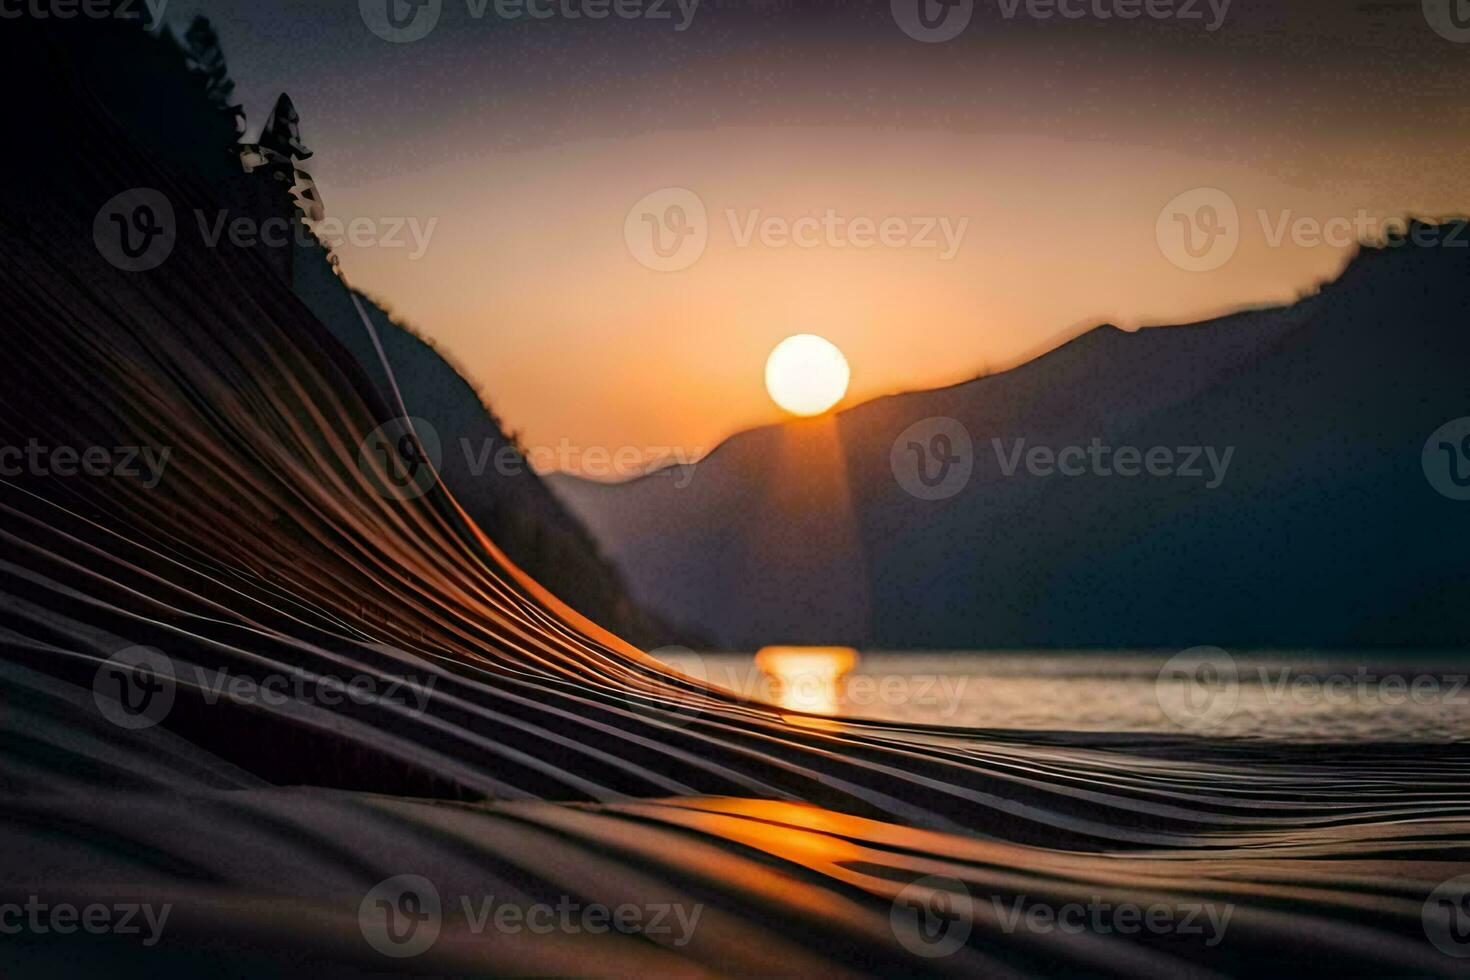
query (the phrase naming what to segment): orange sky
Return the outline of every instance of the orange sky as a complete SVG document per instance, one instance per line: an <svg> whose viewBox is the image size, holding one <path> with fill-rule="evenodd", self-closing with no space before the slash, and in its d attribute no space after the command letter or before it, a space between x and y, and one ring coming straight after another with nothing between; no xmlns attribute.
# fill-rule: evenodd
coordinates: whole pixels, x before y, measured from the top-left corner
<svg viewBox="0 0 1470 980"><path fill-rule="evenodd" d="M1269 244L1267 231L1286 219L1470 212L1465 166L1470 117L1470 45L1438 33L1419 4L1348 4L1338 0L1235 0L1219 30L1190 20L1008 17L996 3L976 3L971 24L950 42L922 44L901 30L887 0L709 0L686 30L657 20L477 17L451 2L429 36L392 44L368 29L356 5L259 0L176 0L169 13L181 23L195 7L215 22L253 127L283 89L293 95L313 158L306 163L333 218L408 218L434 230L420 259L407 248L341 246L344 270L455 358L529 447L705 451L736 430L782 417L763 390L763 363L776 342L796 332L820 333L844 350L853 371L847 405L890 391L958 382L1055 344L1087 325L1181 322L1252 303L1288 301L1341 268L1346 245ZM741 227L752 218L935 219L966 230L952 261L930 248L739 245L727 224L730 208ZM1166 259L1155 235L1161 209L1183 191L1220 187L1239 208L1239 247L1230 261L1208 272L1187 272ZM623 236L630 207L669 186L696 191L708 214L708 247L695 265L661 273L641 265Z"/></svg>
<svg viewBox="0 0 1470 980"><path fill-rule="evenodd" d="M333 214L408 215L439 219L423 257L410 261L405 250L342 247L348 274L448 349L489 393L494 407L530 446L679 447L698 454L739 428L782 418L763 390L762 371L770 348L792 332L820 333L845 351L854 375L846 405L887 392L957 382L1065 339L1078 326L1109 320L1124 326L1177 322L1255 302L1286 301L1341 267L1345 248L1268 240L1282 217L1386 216L1403 212L1448 213L1465 200L1445 163L1443 180L1419 171L1401 186L1383 178L1318 186L1255 172L1249 167L1138 147L1037 138L849 129L731 128L568 143L519 153L487 153L377 183L332 189L327 199ZM947 262L933 248L739 245L726 211L743 227L754 211L791 220L832 210L845 217L969 219L959 251ZM623 238L628 209L647 193L669 185L694 189L707 207L710 239L701 259L682 271L656 272L639 264ZM1240 244L1232 259L1216 271L1188 272L1171 265L1156 241L1159 210L1178 193L1204 184L1226 190L1240 210ZM1392 164L1346 148L1364 172L1392 172Z"/></svg>

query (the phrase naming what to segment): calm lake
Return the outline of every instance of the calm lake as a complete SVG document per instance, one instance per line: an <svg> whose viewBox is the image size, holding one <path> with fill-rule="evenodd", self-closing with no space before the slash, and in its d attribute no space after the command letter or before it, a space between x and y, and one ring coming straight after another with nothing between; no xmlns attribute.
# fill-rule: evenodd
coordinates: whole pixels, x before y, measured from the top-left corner
<svg viewBox="0 0 1470 980"><path fill-rule="evenodd" d="M787 647L767 649L759 656L735 653L705 654L659 651L660 658L683 671L741 694L807 713L972 728L1160 734L1301 741L1460 741L1470 735L1470 665L1461 652L1233 654L1207 647L1183 653L1004 652L887 653Z"/></svg>

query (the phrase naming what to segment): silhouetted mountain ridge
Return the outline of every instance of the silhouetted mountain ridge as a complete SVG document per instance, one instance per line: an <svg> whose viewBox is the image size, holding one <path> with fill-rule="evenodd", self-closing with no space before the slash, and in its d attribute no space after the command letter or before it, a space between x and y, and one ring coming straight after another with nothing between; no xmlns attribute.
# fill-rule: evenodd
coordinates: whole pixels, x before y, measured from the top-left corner
<svg viewBox="0 0 1470 980"><path fill-rule="evenodd" d="M1470 413L1462 366L1468 359L1463 315L1470 297L1470 258L1458 224L1413 226L1404 241L1363 249L1336 280L1289 307L1254 309L1188 325L1126 331L1100 326L1021 366L950 387L883 397L817 422L796 422L738 433L677 481L655 476L613 487L559 475L552 485L600 539L639 599L669 618L710 624L721 646L747 648L773 642L842 642L881 648L1284 646L1456 645L1470 636L1470 613L1450 598L1470 577L1470 560L1446 554L1440 543L1467 529L1465 507L1435 492L1421 470L1423 442L1442 424ZM1231 453L1223 481L1170 477L1005 473L1002 464L1021 439L1026 447L1196 447ZM896 439L912 424L937 417L958 420L973 438L973 476L948 500L920 500L900 487L889 459Z"/></svg>

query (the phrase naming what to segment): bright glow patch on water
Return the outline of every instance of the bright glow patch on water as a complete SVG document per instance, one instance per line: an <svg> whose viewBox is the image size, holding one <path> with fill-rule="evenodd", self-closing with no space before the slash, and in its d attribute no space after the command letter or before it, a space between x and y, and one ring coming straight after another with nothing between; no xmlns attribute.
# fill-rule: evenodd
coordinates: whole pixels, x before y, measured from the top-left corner
<svg viewBox="0 0 1470 980"><path fill-rule="evenodd" d="M848 649L779 647L750 654L703 654L706 679L748 698L811 714L969 728L1157 734L1301 741L1392 741L1445 742L1470 739L1470 659L1461 652L1384 654L1323 653L1216 654L1228 658L1206 670L1176 671L1178 652L1058 653L1054 652L856 653Z"/></svg>
<svg viewBox="0 0 1470 980"><path fill-rule="evenodd" d="M760 696L789 710L806 713L836 715L841 706L840 686L857 661L857 652L850 648L780 647L765 647L755 655L754 664L771 688Z"/></svg>

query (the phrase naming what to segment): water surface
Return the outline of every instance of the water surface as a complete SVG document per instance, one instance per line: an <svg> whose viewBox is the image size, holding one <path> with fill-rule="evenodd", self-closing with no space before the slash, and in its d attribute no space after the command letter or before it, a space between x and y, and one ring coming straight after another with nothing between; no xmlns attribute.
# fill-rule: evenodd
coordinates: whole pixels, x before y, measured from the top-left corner
<svg viewBox="0 0 1470 980"><path fill-rule="evenodd" d="M852 669L842 673L842 654L799 648L768 648L760 671L752 654L719 653L670 660L687 672L704 671L709 682L795 710L826 715L971 728L1199 735L1293 741L1459 741L1470 735L1470 663L1454 652L1227 654L1219 650L1183 657L1175 652L1029 652L861 653Z"/></svg>

